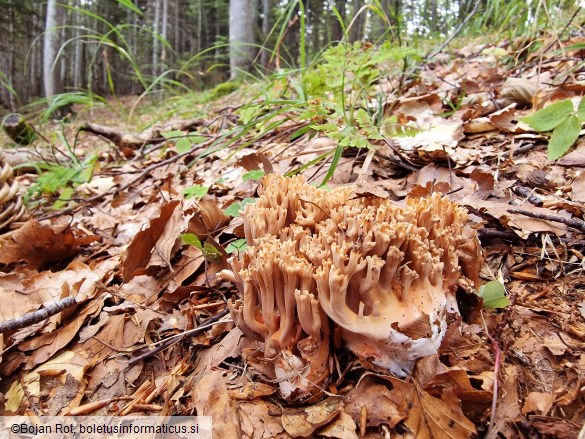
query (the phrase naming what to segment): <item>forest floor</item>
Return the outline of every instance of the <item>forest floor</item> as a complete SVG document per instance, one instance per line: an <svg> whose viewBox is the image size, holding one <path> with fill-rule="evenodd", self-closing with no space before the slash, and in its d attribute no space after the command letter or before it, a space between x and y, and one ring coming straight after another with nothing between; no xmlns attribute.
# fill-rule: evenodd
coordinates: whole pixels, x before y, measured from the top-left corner
<svg viewBox="0 0 585 439"><path fill-rule="evenodd" d="M58 302L67 307L38 322L4 332L0 372L4 414L49 415L196 415L212 415L215 438L331 437L456 438L577 438L585 421L585 172L585 142L580 138L568 154L555 162L547 158L547 136L533 131L518 119L557 99L578 99L585 93L582 40L558 41L543 39L538 50L527 52L528 42L503 43L496 51L474 44L419 64L416 78L384 77L376 83L384 113L398 116L394 123L418 128L413 136L386 135L386 141L372 138L374 157L366 149L345 148L329 186L358 183L358 193L400 201L440 190L469 211L470 224L477 230L483 251L482 281L501 280L511 304L501 309L485 309L473 292L457 294L463 317L452 322L437 354L420 360L406 381L369 370L347 352L338 352L332 381L321 401L292 406L278 396L278 386L243 359L260 345L235 328L226 309L226 299L237 293L234 285L217 277L243 236L238 209L244 199L255 198L262 173L282 174L301 167L309 182L321 182L331 163L314 160L338 143L324 134L292 136L309 124L292 112L279 114L276 129L264 129L259 122L222 149L244 117L241 91L191 109L173 110L140 135L117 137L120 133L141 132L155 117L142 111L142 123L123 124L105 108L82 113L62 131L66 139L76 138L77 177L91 165L93 178L63 177L58 184L63 202L32 210L30 219L0 241L0 312L3 320L16 319ZM17 178L23 188L34 187L43 192L36 175L21 170ZM44 136L65 149L56 123L44 127ZM207 246L185 244L180 236L192 232ZM109 132L88 122L105 124L118 133ZM84 161L94 151L100 152L95 161Z"/></svg>

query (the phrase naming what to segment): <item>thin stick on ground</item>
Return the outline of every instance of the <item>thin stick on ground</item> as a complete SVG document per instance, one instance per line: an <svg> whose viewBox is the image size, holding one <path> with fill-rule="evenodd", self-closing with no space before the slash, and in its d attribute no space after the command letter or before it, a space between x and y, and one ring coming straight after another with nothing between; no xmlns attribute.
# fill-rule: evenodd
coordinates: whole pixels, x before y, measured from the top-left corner
<svg viewBox="0 0 585 439"><path fill-rule="evenodd" d="M499 373L501 358L501 350L497 341L489 334L487 326L482 311L481 315L484 327L486 334L492 345L493 350L495 355L494 364L494 376L493 393L491 410L490 417L490 423L489 427L488 432L491 431L495 424L496 413L497 407L499 380Z"/></svg>
<svg viewBox="0 0 585 439"><path fill-rule="evenodd" d="M570 218L570 219L555 215L540 213L531 212L526 210L520 209L508 209L508 212L511 213L519 214L533 218L556 222L564 224L572 228L585 232L585 221L577 218Z"/></svg>
<svg viewBox="0 0 585 439"><path fill-rule="evenodd" d="M36 311L25 314L20 317L2 322L0 324L0 334L11 331L13 331L28 327L47 319L56 314L76 304L75 297L71 296L57 302L47 305L46 307Z"/></svg>
<svg viewBox="0 0 585 439"><path fill-rule="evenodd" d="M129 360L126 367L129 368L135 364L160 352L189 336L193 337L203 332L210 327L218 323L220 319L229 313L229 309L226 309L208 318L200 325L196 328L171 337L167 339L150 351L147 352Z"/></svg>

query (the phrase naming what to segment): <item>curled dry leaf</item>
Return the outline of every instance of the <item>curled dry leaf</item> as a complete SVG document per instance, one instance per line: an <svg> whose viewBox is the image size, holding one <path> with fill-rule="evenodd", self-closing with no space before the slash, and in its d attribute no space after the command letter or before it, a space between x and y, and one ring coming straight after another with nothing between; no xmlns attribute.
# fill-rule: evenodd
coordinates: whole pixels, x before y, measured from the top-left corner
<svg viewBox="0 0 585 439"><path fill-rule="evenodd" d="M127 249L123 265L123 276L124 282L129 282L134 276L142 274L147 274L146 271L151 265L156 264L163 266L168 265L170 260L172 251L179 234L178 230L185 230L178 226L182 218L182 209L179 207L180 201L171 201L161 207L159 216L151 220L149 225L146 229L139 232Z"/></svg>
<svg viewBox="0 0 585 439"><path fill-rule="evenodd" d="M318 404L312 406L285 410L282 415L282 424L286 432L294 438L304 438L309 437L314 434L317 430L330 422L341 413L343 406L342 398L336 397L331 397L326 399Z"/></svg>
<svg viewBox="0 0 585 439"><path fill-rule="evenodd" d="M0 246L0 263L7 264L24 261L31 267L40 267L49 263L65 260L77 253L82 246L97 240L99 238L91 236L76 237L70 225L60 226L52 226L39 223L35 218L28 221Z"/></svg>
<svg viewBox="0 0 585 439"><path fill-rule="evenodd" d="M236 400L245 400L249 401L260 398L272 395L276 392L277 388L271 385L259 382L255 382L253 383L247 383L242 387L235 390L229 391L230 397Z"/></svg>
<svg viewBox="0 0 585 439"><path fill-rule="evenodd" d="M198 415L203 416L211 416L213 424L213 437L224 439L240 439L241 433L239 418L236 403L230 398L227 388L227 381L222 371L216 370L203 375L200 380L194 383L190 391L190 395L193 399L193 403Z"/></svg>

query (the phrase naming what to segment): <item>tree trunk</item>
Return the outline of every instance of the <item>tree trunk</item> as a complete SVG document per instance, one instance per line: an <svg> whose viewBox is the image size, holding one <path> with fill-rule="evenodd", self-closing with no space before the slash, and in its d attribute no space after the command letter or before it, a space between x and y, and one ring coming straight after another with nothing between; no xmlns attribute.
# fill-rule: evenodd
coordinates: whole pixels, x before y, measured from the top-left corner
<svg viewBox="0 0 585 439"><path fill-rule="evenodd" d="M333 41L341 41L343 37L343 32L341 24L337 18L338 17L334 17L334 22L333 20L332 25L331 36ZM339 13L341 17L342 21L345 21L346 15L346 4L345 0L335 0L335 6Z"/></svg>
<svg viewBox="0 0 585 439"><path fill-rule="evenodd" d="M59 83L60 74L59 69L60 64L55 59L57 51L58 38L57 21L57 5L56 0L47 0L47 7L44 39L43 62L43 76L45 92L45 96L49 98L54 95L61 92L61 86Z"/></svg>
<svg viewBox="0 0 585 439"><path fill-rule="evenodd" d="M83 21L83 17L80 12L76 11L75 14L76 18L75 35L76 40L75 41L74 67L73 80L73 84L75 89L81 89L83 80L82 77L82 48L83 48L80 36L81 34L81 28ZM77 0L77 7L80 8L82 7L82 0Z"/></svg>
<svg viewBox="0 0 585 439"><path fill-rule="evenodd" d="M365 0L354 0L353 3L354 7L352 17L353 24L349 30L349 41L354 42L360 40L364 37L364 32L366 19L367 15L367 11L363 11L358 15L358 13L365 4Z"/></svg>
<svg viewBox="0 0 585 439"><path fill-rule="evenodd" d="M262 51L261 56L261 62L262 66L267 67L270 59L271 54L270 51L271 47L269 46L268 37L271 29L272 23L272 4L271 0L262 0L262 30L263 42L265 47Z"/></svg>
<svg viewBox="0 0 585 439"><path fill-rule="evenodd" d="M166 44L167 36L168 14L168 0L163 0L162 17L162 27L161 34L163 41L161 54L161 58L162 68L166 70L167 54L167 48Z"/></svg>
<svg viewBox="0 0 585 439"><path fill-rule="evenodd" d="M11 84L11 88L16 92L16 87L14 87L15 77L16 79L15 58L15 32L14 27L15 15L14 6L12 2L9 4L10 10L9 30L10 46L8 57L8 72L9 76L8 80ZM14 111L16 107L15 96L13 92L8 92L8 97L9 107L11 111Z"/></svg>
<svg viewBox="0 0 585 439"><path fill-rule="evenodd" d="M159 35L160 9L160 0L154 0L155 6L155 10L153 28L153 37L152 60L152 73L154 77L158 76L158 69L159 57L158 59L159 51L159 41L158 39Z"/></svg>
<svg viewBox="0 0 585 439"><path fill-rule="evenodd" d="M254 43L254 23L255 17L254 4L254 0L230 0L229 22L230 60L230 70L232 79L243 75L243 73L250 70L254 52L254 48L250 45Z"/></svg>

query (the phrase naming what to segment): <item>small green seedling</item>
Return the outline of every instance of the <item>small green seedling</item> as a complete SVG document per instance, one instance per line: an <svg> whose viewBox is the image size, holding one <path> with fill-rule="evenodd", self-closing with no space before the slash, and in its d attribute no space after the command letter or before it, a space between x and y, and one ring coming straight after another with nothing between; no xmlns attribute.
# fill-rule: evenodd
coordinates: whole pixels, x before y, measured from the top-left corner
<svg viewBox="0 0 585 439"><path fill-rule="evenodd" d="M190 151L193 145L201 143L206 140L206 137L201 136L197 135L185 135L182 131L178 130L173 130L162 134L165 139L171 140L175 140L175 147L178 153L182 154Z"/></svg>
<svg viewBox="0 0 585 439"><path fill-rule="evenodd" d="M186 199L189 199L194 197L197 198L201 198L207 194L209 189L209 187L200 185L193 185L193 186L183 189L183 191L182 192Z"/></svg>
<svg viewBox="0 0 585 439"><path fill-rule="evenodd" d="M265 171L260 169L256 169L258 170L253 170L246 173L242 175L242 180L245 181L254 180L258 180L262 178L265 174Z"/></svg>
<svg viewBox="0 0 585 439"><path fill-rule="evenodd" d="M194 234L190 233L185 234L181 235L182 242L185 244L191 245L198 249L202 252L204 257L206 261L214 261L218 260L222 258L222 253L217 248L210 244L206 243L202 243L198 237Z"/></svg>
<svg viewBox="0 0 585 439"><path fill-rule="evenodd" d="M243 239L238 239L230 243L225 249L228 254L236 253L245 252L245 251L247 247L246 239L241 238Z"/></svg>
<svg viewBox="0 0 585 439"><path fill-rule="evenodd" d="M504 308L508 306L510 302L505 293L505 288L499 281L493 280L481 286L479 290L478 294L483 300L483 304L484 308L491 309L500 308Z"/></svg>
<svg viewBox="0 0 585 439"><path fill-rule="evenodd" d="M582 123L585 122L585 99L581 99L576 111L575 111L572 99L565 99L553 103L531 115L519 119L535 130L541 132L545 132L552 131L548 146L548 157L552 160L556 160L565 154L575 142L579 136Z"/></svg>
<svg viewBox="0 0 585 439"><path fill-rule="evenodd" d="M241 201L242 202L237 202L233 203L223 210L224 214L230 216L234 217L238 217L245 206L247 204L255 203L256 200L253 198L246 198Z"/></svg>

